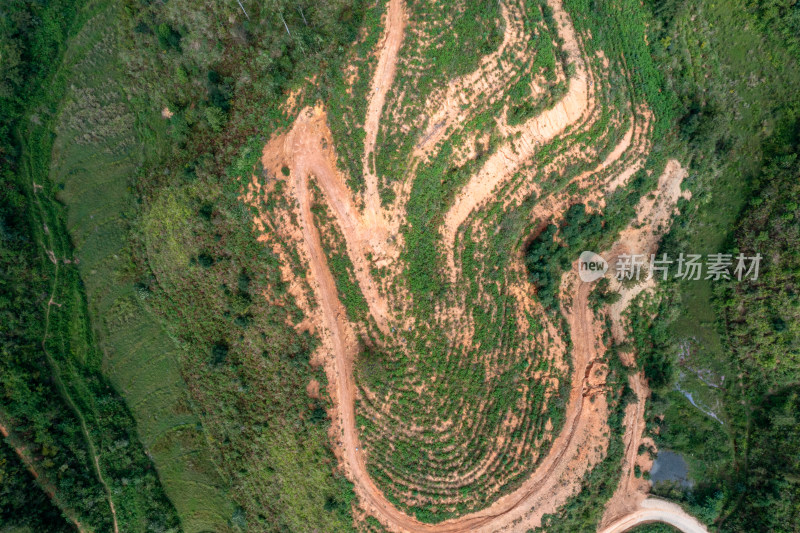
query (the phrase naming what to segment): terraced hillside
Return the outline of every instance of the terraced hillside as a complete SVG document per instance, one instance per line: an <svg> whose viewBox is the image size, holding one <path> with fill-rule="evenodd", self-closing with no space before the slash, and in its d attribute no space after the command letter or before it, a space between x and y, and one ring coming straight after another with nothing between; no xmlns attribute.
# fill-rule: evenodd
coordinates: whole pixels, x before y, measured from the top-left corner
<svg viewBox="0 0 800 533"><path fill-rule="evenodd" d="M324 340L314 359L325 366L336 411L331 437L365 511L391 529L418 531L528 530L575 494L583 477L609 453L609 413L625 409L623 391L630 386L638 398L626 409L623 480L607 512L606 523L636 509L647 488L631 473L637 461L647 387L641 375L624 370L634 364L630 354L621 366L610 361L607 318L615 320L616 343L624 342L623 305L593 313L589 309L590 285L579 283L568 266L584 246L608 250L611 254L652 252L669 223L685 173L677 162L647 156L656 121L651 103L659 97L640 88L625 56L629 42L609 36L605 47L591 37L591 20L577 3L569 12L561 2L508 2L473 14L470 2L444 8L391 0L383 11L383 29L370 62L354 57L352 71L372 74L366 92L355 81L341 89L336 107L352 114L332 131L324 103L295 110L294 96L287 106L297 117L291 126L264 145L258 172L245 187L245 200L255 208L260 240L285 261L282 273L307 319L299 327L312 329ZM538 292L531 287L523 255L530 240L564 241L575 253ZM341 163L336 140L344 143L350 159L363 140L360 167ZM643 288L621 288L626 303ZM656 185L654 194L635 205L640 195Z"/></svg>
<svg viewBox="0 0 800 533"><path fill-rule="evenodd" d="M800 4L792 0L313 0L221 1L11 0L0 12L0 533L45 531L234 533L337 532L548 533L651 531L717 532L794 531L800 502L799 300ZM762 262L752 279L737 279L733 263L741 253ZM705 258L704 270L689 275L684 255ZM649 268L651 260L669 255L669 277ZM729 270L710 272L714 257Z"/></svg>

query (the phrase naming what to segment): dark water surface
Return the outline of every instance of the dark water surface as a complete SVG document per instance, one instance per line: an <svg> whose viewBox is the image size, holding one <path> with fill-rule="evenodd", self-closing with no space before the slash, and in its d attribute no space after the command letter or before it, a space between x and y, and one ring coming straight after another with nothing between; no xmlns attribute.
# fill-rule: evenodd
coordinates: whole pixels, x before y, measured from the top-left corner
<svg viewBox="0 0 800 533"><path fill-rule="evenodd" d="M650 472L650 477L653 483L655 484L661 481L670 481L679 483L682 487L689 487L694 484L688 477L688 465L684 459L680 454L666 450L659 451Z"/></svg>

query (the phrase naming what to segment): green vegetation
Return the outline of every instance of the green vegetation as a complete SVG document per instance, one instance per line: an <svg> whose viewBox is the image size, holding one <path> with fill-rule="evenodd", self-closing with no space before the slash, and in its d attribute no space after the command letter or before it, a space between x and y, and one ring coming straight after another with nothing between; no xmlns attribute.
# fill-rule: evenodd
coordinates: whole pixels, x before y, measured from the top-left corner
<svg viewBox="0 0 800 533"><path fill-rule="evenodd" d="M105 373L124 397L137 423L139 437L149 452L167 494L177 510L183 528L190 531L225 530L234 511L232 502L225 494L227 487L215 467L199 417L192 412L188 390L177 365L180 348L146 307L145 294L136 289L128 246L129 218L135 209L130 187L137 170L157 156L152 145L137 136L137 120L158 121L156 114L141 112L136 116L124 97L123 76L117 56L120 37L112 22L121 15L116 9L108 8L93 17L71 42L62 67L70 71L70 81L54 128L56 135L52 156L50 179L56 190L56 198L67 207L67 225L75 245L74 254L90 304L89 309L99 346L103 351Z"/></svg>
<svg viewBox="0 0 800 533"><path fill-rule="evenodd" d="M798 460L800 433L797 417L800 406L798 386L793 386L780 389L763 397L760 404L755 406L750 428L751 438L747 445L746 471L743 476L744 488L739 495L733 510L723 523L721 529L728 531L791 531L796 525L797 508L800 503L800 466Z"/></svg>
<svg viewBox="0 0 800 533"><path fill-rule="evenodd" d="M143 203L132 234L134 277L148 308L164 321L170 334L180 342L179 364L215 452L216 464L230 485L230 495L239 507L231 519L233 527L278 531L312 528L327 531L349 531L352 490L339 474L331 475L336 462L328 447L326 410L328 398L310 399L304 390L312 378L324 383L324 374L308 365L316 340L291 328L303 318L282 283L277 257L255 239L249 214L239 199L239 177L249 178L264 139L252 131L269 132L286 122L279 109L283 93L328 63L321 76L340 70L336 51L353 39L362 14L358 5L335 3L248 7L248 20L234 3L216 8L237 20L235 33L221 27L211 32L223 54L198 55L185 46L163 49L161 39L155 47L149 30L167 24L181 34L181 43L204 38L216 15L207 12L192 26L182 27L183 14L155 4L136 14L134 38L141 49L154 48L153 54L142 56L152 65L149 78L135 85L136 90L152 87L159 71L185 72L188 79L156 93L174 114L167 126L171 152L147 168L136 184ZM208 112L226 122L216 135ZM285 305L272 305L263 294L281 296ZM328 85L319 82L317 92L305 96L322 97ZM128 57L130 70L142 57ZM242 47L242 39L258 46ZM193 94L203 103L196 107ZM263 108L257 115L248 110ZM188 4L182 10L197 9Z"/></svg>
<svg viewBox="0 0 800 533"><path fill-rule="evenodd" d="M313 378L325 385L324 373L308 364L317 340L292 328L303 319L281 278L278 259L269 248L256 241L250 212L240 198L242 178L249 180L266 136L287 122L279 107L289 89L305 86L297 105L325 96L330 84L325 81L339 71L342 51L355 37L363 15L362 6L348 2L248 5L246 18L237 4L215 4L210 12L202 12L189 1L168 4L152 4L135 13L131 26L136 49L153 52L125 57L130 71L147 75L133 84L134 93L156 109L167 106L174 115L166 121L168 151L142 171L135 185L141 202L130 237L134 279L148 309L163 320L171 336L179 341L178 363L190 391L193 409L200 415L220 473L230 486L229 494L238 506L231 519L231 527L267 531L303 530L346 531L352 529L352 488L336 470L335 459L328 447L327 397L310 398L305 388ZM162 23L180 34L179 46L164 46ZM176 72L176 85L160 86L157 79ZM189 44L208 40L199 54ZM312 75L320 75L313 87L304 80ZM188 25L186 11L198 15ZM216 21L233 19L232 25L217 25ZM135 67L142 62L149 66L141 71Z"/></svg>
<svg viewBox="0 0 800 533"><path fill-rule="evenodd" d="M363 191L362 156L364 150L365 132L363 128L366 117L370 85L377 66L377 60L374 51L385 29L381 22L386 10L386 0L376 0L366 5L363 21L363 36L350 45L346 61L352 70L342 70L331 73L333 85L330 98L326 102L329 122L338 156L337 162L348 177L348 183L353 191Z"/></svg>
<svg viewBox="0 0 800 533"><path fill-rule="evenodd" d="M295 530L314 527L327 531L349 531L352 490L340 475L330 475L336 462L327 447L326 399L308 399L304 385L323 375L307 366L313 340L297 335L287 324L288 307L251 306L252 296L279 282L276 259L255 241L234 181L223 170L233 164L239 140L252 134L255 114L236 114L238 109L265 106L257 126L272 127L282 122L277 97L352 40L361 13L348 3L290 7L276 17L251 11L233 31L208 25L213 18L238 12L221 5L201 16L197 6L132 5L122 10L95 1L83 9L55 2L37 7L19 3L4 8L3 23L16 24L3 34L3 57L19 58L18 64L3 62L3 210L3 323L3 389L2 422L34 455L41 486L53 479L57 504L94 530L111 530L110 496L116 507L120 530ZM263 60L276 53L284 60L265 78ZM201 35L209 54L193 54L191 43ZM247 85L245 67L258 68L258 86ZM185 281L203 281L188 285L176 277L188 268L193 272ZM241 48L241 39L256 41L264 48ZM292 38L284 38L284 20L291 27ZM246 393L251 410L238 407ZM127 408L113 390L124 394Z"/></svg>
<svg viewBox="0 0 800 533"><path fill-rule="evenodd" d="M323 249L327 257L328 264L337 286L340 300L347 311L349 319L353 321L365 320L369 311L367 303L356 281L352 262L347 254L345 239L340 233L334 219L325 203L321 192L317 185L313 183L314 202L311 207L315 225L323 233L322 240Z"/></svg>
<svg viewBox="0 0 800 533"><path fill-rule="evenodd" d="M495 120L505 101L488 96L427 161L418 161L407 206L407 224L401 228L406 244L401 258L408 264L402 281L414 303L410 311L417 321L412 331L400 332L403 348L364 356L361 364L371 370L362 385L381 401L362 400L358 425L368 454L370 474L393 502L427 522L436 522L485 506L491 499L490 490L502 494L512 490L536 465L533 460L521 465L513 453L492 464L492 471L465 484L425 480L451 477L456 472L465 472L496 450L491 445L506 412L524 421L507 441L535 446L539 458L547 452L551 435L560 430L569 378L555 369L544 350L540 317L529 316L522 325L512 311L520 304L508 291L510 262L535 222L528 218L539 198L525 194L505 208L500 201L480 210L458 233L455 252L463 272L454 286L442 275L442 243L438 229L458 190L504 142ZM661 129L671 121L667 95L662 96L663 81L649 55L641 55L645 21L636 2L603 3L606 12L598 12L579 2L569 12L578 27L596 36L586 42L589 61L605 73L595 50L610 50L609 88L598 95L597 119L586 127L559 138L536 153L508 188L498 192L498 200L514 196L516 187L528 180L542 184L542 196L564 190L570 179L593 167L619 143L637 103L650 99L661 114L656 121ZM634 208L642 193L652 188L665 160L659 151L627 184L612 194L602 215L587 214L588 206L576 205L557 223L569 244L553 241L553 229L534 269L552 293L546 304L556 310L554 281L583 248L595 246L602 249L635 214ZM441 306L458 302L463 295L469 315L471 345L465 349L442 332L451 326ZM537 2L525 4L525 19L542 39L547 37L548 12ZM431 429L464 418L476 420L475 425L445 432L429 431L410 439L397 421ZM606 17L630 18L636 23L630 33L602 32ZM571 160L562 174L545 174L540 170L560 158ZM546 390L533 375L538 371L558 380L559 390ZM377 159L378 169L395 157L405 166L409 160L391 150ZM497 370L487 374L482 361L496 357L502 362ZM474 157L461 160L456 155L474 147ZM422 132L410 132L401 142L413 142ZM612 457L603 477L619 467ZM646 80L626 78L627 69ZM385 172L399 177L407 167ZM553 432L542 431L550 417ZM392 417L380 413L389 404ZM475 141L474 135L486 136L487 142ZM577 157L575 147L587 149Z"/></svg>
<svg viewBox="0 0 800 533"><path fill-rule="evenodd" d="M578 31L591 31L593 38L585 43L587 55L599 50L603 51L612 63L619 66L631 79L610 77L607 81L615 90L617 84L625 85L632 104L645 101L655 118L651 136L656 140L645 169L636 173L625 188L613 192L601 213L586 214L586 206L577 203L567 210L558 226L550 223L529 243L526 261L531 274L531 280L537 288L537 295L546 307L555 308L559 281L562 273L583 250L601 250L613 241L617 232L627 225L635 213L634 208L642 193L651 189L654 184L652 172L661 170L664 160L664 146L659 143L660 136L671 126L674 119L674 95L666 89L663 76L656 66L644 41L648 14L639 3L620 0L597 2L591 7L588 2L568 0L565 5ZM580 238L584 248L576 247Z"/></svg>
<svg viewBox="0 0 800 533"><path fill-rule="evenodd" d="M735 232L735 248L745 253L763 255L762 273L755 283L726 282L716 296L717 310L723 326L723 343L730 350L731 364L739 369L738 387L732 387L731 396L741 394L741 402L725 404L736 451L734 483L737 490L730 491L729 512L722 516L720 529L727 531L752 530L782 530L795 521L800 504L800 463L797 459L800 432L797 378L800 371L800 325L797 274L800 264L797 246L800 193L800 165L796 155L800 146L800 135L795 124L785 146L782 142L769 147L765 155L768 162L753 185L760 191L751 201Z"/></svg>
<svg viewBox="0 0 800 533"><path fill-rule="evenodd" d="M670 525L662 523L655 523L651 524L646 524L638 526L630 530L631 533L677 533L681 530L679 530Z"/></svg>
<svg viewBox="0 0 800 533"><path fill-rule="evenodd" d="M5 442L0 441L0 522L3 526L2 531L7 532L12 531L22 533L45 531L56 533L63 533L75 531L74 525L69 523L62 515L60 510L47 496L28 471L11 446Z"/></svg>
<svg viewBox="0 0 800 533"><path fill-rule="evenodd" d="M385 202L392 201L393 195L390 186L404 179L408 170L413 167L412 152L426 126L435 126L420 121L419 116L425 113L426 101L433 91L440 89L455 77L469 73L476 69L482 56L495 51L503 40L503 30L500 3L489 0L470 1L459 0L449 3L434 3L422 1L409 2L409 19L420 28L418 32L407 34L401 47L396 80L387 97L384 115L396 115L396 120L384 121L379 131L375 157L375 169L380 179L382 197ZM442 31L440 24L445 24L449 31Z"/></svg>
<svg viewBox="0 0 800 533"><path fill-rule="evenodd" d="M796 251L798 116L800 73L796 27L800 10L790 2L733 1L692 3L662 2L652 4L654 17L648 40L671 90L677 95L677 135L672 145L690 165L692 203L685 206L660 252L762 254L759 281L704 281L664 284L662 300L642 309L632 328L638 339L642 364L655 390L647 421L660 447L680 451L687 460L694 485L690 490L664 485L655 491L682 503L718 531L793 531L798 506L797 463L782 454L792 453L797 427L791 387L797 380ZM644 315L657 309L661 319L653 322Z"/></svg>
<svg viewBox="0 0 800 533"><path fill-rule="evenodd" d="M172 529L179 521L136 435L135 422L102 373L102 357L96 347L87 312L82 282L72 260L74 254L65 229L63 209L53 200L53 185L47 181L56 109L68 79L60 66L67 37L73 37L83 24L101 10L97 5L62 5L56 2L42 6L9 5L9 39L3 44L22 61L4 74L8 97L2 102L4 132L3 273L2 321L11 327L4 328L1 421L11 434L8 442L24 447L33 458L42 488L55 493L52 499L75 519L95 530L109 530L116 521L123 530Z"/></svg>
<svg viewBox="0 0 800 533"><path fill-rule="evenodd" d="M556 306L561 276L582 251L595 249L596 242L603 227L603 216L598 214L587 215L584 204L575 204L567 210L558 226L550 224L530 242L526 255L526 265L530 273L530 278L537 290L537 296L545 307L551 308Z"/></svg>
<svg viewBox="0 0 800 533"><path fill-rule="evenodd" d="M561 275L583 249L603 250L631 219L670 156L688 166L691 193L660 252L762 254L758 282L665 282L631 312L631 344L609 348L610 442L606 456L582 480L582 491L543 523L548 532L593 530L616 484L622 454L622 411L632 397L617 350L634 349L653 390L646 425L659 446L685 455L694 485L658 484L653 493L679 502L717 531L793 531L800 507L800 388L799 252L800 182L800 4L791 0L664 1L564 0L594 83L591 115L527 157L513 176L455 232L456 284L444 275L441 224L459 189L505 144L513 153L518 128L562 98L574 75L551 8L543 0L407 2L408 25L373 160L383 204L389 204L414 172L398 236L406 268L388 281L388 266L373 269L381 290L402 302L408 321L391 327L392 347L375 331L344 240L317 190L311 207L346 315L366 335L356 363L357 421L371 477L397 507L430 524L476 510L515 489L538 464L563 424L569 374L546 349L555 329L571 350L565 324L557 316ZM0 423L9 434L0 444L0 531L100 531L160 531L381 531L371 516L354 524L355 495L330 448L326 373L310 362L320 346L283 274L292 272L311 309L316 306L301 254L269 226L297 216L285 182L295 177L286 165L270 177L258 160L266 139L284 130L303 106L323 102L349 187L362 191L363 126L386 2L382 0L236 2L11 0L0 8ZM598 202L581 201L580 186L567 184L610 154L634 120L641 126L643 103L654 114L643 133L648 157L627 183ZM500 69L505 76L457 102L461 116L425 158L412 156L424 133L436 130L431 107L458 78L479 69L487 81ZM527 276L548 314L535 317L510 287ZM559 193L572 198L562 213L544 221L531 216L544 198ZM266 192L259 211L242 200L252 176ZM619 298L601 282L589 299L595 311ZM519 35L493 62L481 60L498 50L510 23ZM627 154L594 177L606 178L638 157ZM263 236L254 232L254 214L268 214ZM511 268L523 251L527 272ZM638 531L669 531L667 526L645 526Z"/></svg>

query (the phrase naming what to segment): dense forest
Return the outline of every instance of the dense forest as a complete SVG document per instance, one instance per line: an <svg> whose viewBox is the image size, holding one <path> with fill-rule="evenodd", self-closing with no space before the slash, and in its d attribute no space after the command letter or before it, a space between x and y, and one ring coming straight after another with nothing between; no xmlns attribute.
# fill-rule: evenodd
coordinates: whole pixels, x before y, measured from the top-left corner
<svg viewBox="0 0 800 533"><path fill-rule="evenodd" d="M0 521L7 529L9 525L23 530L27 528L32 531L46 531L56 533L76 531L74 525L64 520L62 512L34 482L32 475L10 445L2 441L0 445L0 513Z"/></svg>

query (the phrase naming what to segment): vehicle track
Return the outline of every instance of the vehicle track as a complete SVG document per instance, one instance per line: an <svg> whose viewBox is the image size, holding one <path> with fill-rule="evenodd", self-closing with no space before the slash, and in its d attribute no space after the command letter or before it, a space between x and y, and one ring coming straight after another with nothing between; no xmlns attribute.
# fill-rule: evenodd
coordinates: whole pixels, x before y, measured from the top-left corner
<svg viewBox="0 0 800 533"><path fill-rule="evenodd" d="M386 96L394 80L395 76L398 54L403 40L406 17L403 2L390 1L387 9L386 30L381 45L375 75L372 81L364 129L365 133L365 147L362 162L366 188L365 195L365 201L367 216L371 218L370 222L374 225L380 224L381 210L381 203L378 188L378 179L374 169L374 153L380 119L384 107Z"/></svg>
<svg viewBox="0 0 800 533"><path fill-rule="evenodd" d="M580 46L570 19L564 11L560 0L554 0L550 2L558 28L558 33L564 43L564 49L567 53L569 63L575 65L575 74L570 78L566 95L552 107L526 122L521 131L521 135L502 146L489 158L477 174L471 178L457 196L453 205L447 213L442 226L447 267L453 282L456 271L454 255L455 248L453 243L458 229L468 216L504 182L512 177L520 167L537 149L555 138L584 115L590 103L590 88L588 82L587 66L581 52Z"/></svg>
<svg viewBox="0 0 800 533"><path fill-rule="evenodd" d="M484 509L436 524L423 523L394 506L370 478L355 421L356 388L352 368L359 349L356 332L346 317L312 214L308 180L314 177L333 213L354 266L354 273L377 326L386 335L403 319L392 315L387 302L370 274L370 256L396 257L398 244L386 243L393 229L379 206L377 179L369 169L385 97L392 80L405 22L402 0L389 0L387 23L368 109L364 164L367 187L364 213L360 213L338 169L324 110L320 107L302 109L290 131L271 140L264 148L263 167L277 175L278 168L289 167L292 192L298 203L299 224L310 267L310 282L320 309L312 312L320 323L331 395L336 409L332 437L346 475L354 482L360 505L393 531L424 532L466 532L525 531L540 524L543 514L552 513L579 489L581 478L594 460L588 449L607 446L608 438L603 436L608 408L604 392L603 325L590 310L588 298L592 285L580 282L573 270L564 275L561 294L571 294L569 302L560 309L571 329L572 384L563 427L536 470L515 491L500 497ZM552 108L529 122L517 141L495 152L458 195L451 209L446 214L442 229L450 277L458 277L453 244L460 225L503 184L540 145L549 141L586 115L590 102L589 75L570 21L559 0L550 0L562 40L576 69L565 97ZM682 174L673 172L677 163L672 161L657 190L658 201L644 201L640 211L651 219L635 221L621 237L624 244L643 244L650 251L668 222L680 192ZM635 521L649 517L675 524L687 523L685 514L663 506L655 510L638 508L613 522L612 527L624 527L626 518ZM631 424L625 424L629 452L636 449L644 425L637 423L646 397L640 380L633 384L640 395ZM607 169L628 150L635 132L648 131L646 125L630 130L597 170ZM617 187L632 173L624 169L618 174L608 174L596 191ZM563 195L547 206L541 217L555 216L569 206L570 197ZM629 464L636 456L625 454ZM642 164L637 158L629 168ZM624 492L622 498L637 497Z"/></svg>
<svg viewBox="0 0 800 533"><path fill-rule="evenodd" d="M61 373L60 366L47 348L47 338L49 333L51 309L53 305L57 305L54 300L59 283L60 268L59 259L55 257L53 238L51 232L45 232L47 243L42 243L44 249L55 266L52 283L45 315L43 334L40 344L51 372L53 380L59 392L78 420L84 440L91 458L94 472L105 493L111 516L113 531L119 533L119 529L116 508L110 488L103 475L100 463L100 455L90 434L84 415L70 393L63 380ZM46 220L45 212L36 189L36 184L32 182L35 202L42 220Z"/></svg>
<svg viewBox="0 0 800 533"><path fill-rule="evenodd" d="M599 533L621 533L629 530L639 525L656 522L661 522L671 525L685 533L707 533L707 528L696 519L687 513L676 504L655 498L649 498L642 501L635 510L617 520L608 526L599 530Z"/></svg>
<svg viewBox="0 0 800 533"><path fill-rule="evenodd" d="M52 483L39 474L33 459L22 444L15 441L12 434L4 424L0 422L0 434L14 450L19 459L26 467L38 485L47 495L50 499L61 511L68 520L74 524L79 533L92 533L89 529L79 521L75 512L64 504L58 496ZM8 418L6 415L2 418Z"/></svg>

